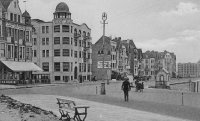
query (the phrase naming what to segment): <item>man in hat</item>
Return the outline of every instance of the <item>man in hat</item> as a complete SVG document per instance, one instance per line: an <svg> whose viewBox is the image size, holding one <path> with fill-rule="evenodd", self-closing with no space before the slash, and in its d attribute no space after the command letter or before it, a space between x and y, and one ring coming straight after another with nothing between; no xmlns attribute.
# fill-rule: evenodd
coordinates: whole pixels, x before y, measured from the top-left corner
<svg viewBox="0 0 200 121"><path fill-rule="evenodd" d="M125 77L125 81L122 83L122 87L121 87L124 92L124 97L125 103L127 101L128 103L128 99L129 95L128 94L131 88L130 86L130 82L128 80L130 79L126 78Z"/></svg>

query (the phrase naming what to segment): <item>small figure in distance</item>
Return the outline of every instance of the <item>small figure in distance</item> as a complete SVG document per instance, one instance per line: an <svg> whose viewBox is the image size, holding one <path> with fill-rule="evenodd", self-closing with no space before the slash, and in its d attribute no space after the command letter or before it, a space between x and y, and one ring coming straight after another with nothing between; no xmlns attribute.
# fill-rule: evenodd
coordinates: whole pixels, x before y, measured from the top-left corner
<svg viewBox="0 0 200 121"><path fill-rule="evenodd" d="M130 82L128 80L130 79L126 78L125 79L125 80L122 84L121 88L124 92L124 97L125 103L127 101L128 103L129 97L129 92L131 88L130 86Z"/></svg>

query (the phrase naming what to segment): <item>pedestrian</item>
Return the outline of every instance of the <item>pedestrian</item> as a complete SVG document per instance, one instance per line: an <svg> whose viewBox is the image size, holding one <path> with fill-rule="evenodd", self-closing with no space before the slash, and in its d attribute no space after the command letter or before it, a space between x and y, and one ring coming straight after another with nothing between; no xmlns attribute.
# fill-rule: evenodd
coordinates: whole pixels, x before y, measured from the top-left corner
<svg viewBox="0 0 200 121"><path fill-rule="evenodd" d="M139 79L137 77L135 83L136 90L134 91L138 92L139 88Z"/></svg>
<svg viewBox="0 0 200 121"><path fill-rule="evenodd" d="M142 82L141 87L141 92L143 92L144 86L144 82Z"/></svg>
<svg viewBox="0 0 200 121"><path fill-rule="evenodd" d="M129 94L128 94L131 88L130 86L130 82L128 80L130 79L126 78L125 77L125 81L123 82L121 87L124 92L124 97L125 103L127 101L128 103L129 98Z"/></svg>

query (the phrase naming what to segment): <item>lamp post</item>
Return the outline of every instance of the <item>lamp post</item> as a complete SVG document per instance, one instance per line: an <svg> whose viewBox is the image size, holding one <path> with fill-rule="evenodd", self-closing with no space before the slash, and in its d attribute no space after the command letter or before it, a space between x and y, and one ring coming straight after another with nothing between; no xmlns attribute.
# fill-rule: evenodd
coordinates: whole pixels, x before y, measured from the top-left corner
<svg viewBox="0 0 200 121"><path fill-rule="evenodd" d="M104 65L105 57L104 47L105 41L105 24L108 24L106 22L107 18L107 14L104 12L103 11L102 16L103 24L102 22L103 26L103 72L104 70L104 66L105 64ZM102 78L105 79L104 76L106 75L103 75Z"/></svg>

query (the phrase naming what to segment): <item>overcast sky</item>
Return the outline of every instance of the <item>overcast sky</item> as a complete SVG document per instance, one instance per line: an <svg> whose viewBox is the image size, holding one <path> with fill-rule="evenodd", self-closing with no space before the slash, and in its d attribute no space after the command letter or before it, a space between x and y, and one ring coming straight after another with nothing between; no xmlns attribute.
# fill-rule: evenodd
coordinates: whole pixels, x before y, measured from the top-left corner
<svg viewBox="0 0 200 121"><path fill-rule="evenodd" d="M102 25L100 24L102 12L107 12L108 18L106 28L106 35L114 37L122 37L122 39L133 39L135 43L137 48L141 48L144 52L147 50L163 51L164 50L175 53L177 57L177 62L197 62L200 58L200 0L28 0L26 7L32 18L36 18L41 19L47 21L51 21L53 18L53 12L55 11L56 5L60 2L66 2L72 14L72 18L75 23L79 24L86 23L92 30L92 42L95 43L102 35ZM23 0L19 0L22 12L24 11L24 6Z"/></svg>

